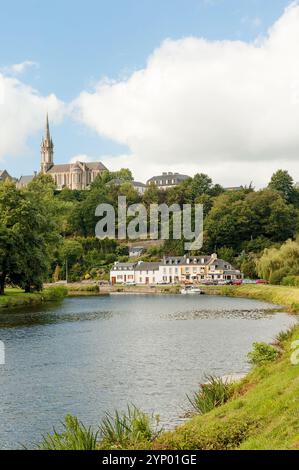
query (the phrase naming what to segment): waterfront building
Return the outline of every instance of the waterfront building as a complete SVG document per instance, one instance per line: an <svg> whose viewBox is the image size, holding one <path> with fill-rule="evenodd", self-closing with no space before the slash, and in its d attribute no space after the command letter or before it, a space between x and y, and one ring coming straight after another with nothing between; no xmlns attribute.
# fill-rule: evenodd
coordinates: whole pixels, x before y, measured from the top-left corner
<svg viewBox="0 0 299 470"><path fill-rule="evenodd" d="M212 281L233 281L242 279L243 276L241 272L233 267L230 263L218 258L217 254L213 254L209 256L201 256L193 257L189 256L177 257L165 257L161 262L155 263L135 262L137 263L115 263L111 270L110 277L111 284L124 283L133 283L138 285L157 284L167 284L196 283Z"/></svg>

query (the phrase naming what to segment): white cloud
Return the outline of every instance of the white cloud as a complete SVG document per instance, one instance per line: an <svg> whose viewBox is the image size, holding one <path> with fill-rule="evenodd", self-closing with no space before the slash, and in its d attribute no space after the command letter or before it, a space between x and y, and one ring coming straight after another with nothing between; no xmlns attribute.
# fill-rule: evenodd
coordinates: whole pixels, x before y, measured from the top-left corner
<svg viewBox="0 0 299 470"><path fill-rule="evenodd" d="M226 181L230 180L232 184L244 179L248 182L266 177L273 165L295 168L298 173L299 139L299 59L299 6L293 3L269 31L267 36L251 44L239 41L213 41L192 37L176 41L166 40L149 58L146 68L133 73L128 79L119 81L102 80L92 92L84 91L72 105L76 118L103 136L128 146L133 156L126 158L127 163L135 172L138 178L146 179L153 172L183 169L184 173L210 170Z"/></svg>
<svg viewBox="0 0 299 470"><path fill-rule="evenodd" d="M58 100L56 96L52 94L48 96L42 96L35 90L15 78L8 77L0 73L0 160L5 156L11 155L13 156L22 154L26 149L27 140L44 126L46 113L49 112L51 120L57 122L61 119L64 112L64 106L62 102Z"/></svg>
<svg viewBox="0 0 299 470"><path fill-rule="evenodd" d="M20 75L27 71L30 68L39 68L39 64L36 62L27 60L23 62L4 67L1 70L2 73L10 75Z"/></svg>

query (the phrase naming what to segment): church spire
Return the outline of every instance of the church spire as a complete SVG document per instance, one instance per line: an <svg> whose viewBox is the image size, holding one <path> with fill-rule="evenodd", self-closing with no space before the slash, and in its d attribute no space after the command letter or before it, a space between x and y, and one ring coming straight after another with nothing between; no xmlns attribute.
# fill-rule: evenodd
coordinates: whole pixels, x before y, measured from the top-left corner
<svg viewBox="0 0 299 470"><path fill-rule="evenodd" d="M49 121L48 114L47 112L46 119L46 126L45 137L49 142L50 140L50 136Z"/></svg>
<svg viewBox="0 0 299 470"><path fill-rule="evenodd" d="M54 163L53 159L54 153L54 147L50 132L48 113L47 112L46 118L46 122L45 133L41 146L41 172L46 174L48 170L52 167Z"/></svg>

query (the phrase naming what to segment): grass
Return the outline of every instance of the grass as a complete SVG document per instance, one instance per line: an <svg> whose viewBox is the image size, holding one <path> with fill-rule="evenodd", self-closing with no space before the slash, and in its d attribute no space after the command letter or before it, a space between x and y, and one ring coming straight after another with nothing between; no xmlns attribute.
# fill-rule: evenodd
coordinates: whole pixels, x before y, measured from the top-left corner
<svg viewBox="0 0 299 470"><path fill-rule="evenodd" d="M200 414L204 414L209 412L215 408L220 406L227 402L231 397L233 388L232 385L222 379L217 377L209 376L206 383L202 384L199 391L193 393L191 397L187 396L189 402L196 413Z"/></svg>
<svg viewBox="0 0 299 470"><path fill-rule="evenodd" d="M97 449L98 433L93 432L91 428L87 428L76 418L70 415L65 418L65 422L63 425L63 429L60 433L54 429L52 434L49 434L43 438L42 443L38 447L39 450L59 450L63 451L66 450L89 451Z"/></svg>
<svg viewBox="0 0 299 470"><path fill-rule="evenodd" d="M130 405L125 413L120 413L117 411L112 415L107 413L103 419L96 433L91 428L87 428L76 418L70 415L65 418L62 431L59 432L54 429L52 433L43 437L43 441L37 446L39 450L82 450L119 449L131 449L137 446L145 449L151 447L161 432L159 428L159 418L149 416L134 406Z"/></svg>
<svg viewBox="0 0 299 470"><path fill-rule="evenodd" d="M58 286L60 287L56 287L45 289L41 292L33 293L25 293L23 290L15 288L10 288L6 289L4 296L0 296L0 308L11 308L34 305L38 305L45 302L62 300L67 294L67 290L62 286Z"/></svg>
<svg viewBox="0 0 299 470"><path fill-rule="evenodd" d="M259 300L269 302L283 307L290 313L299 313L299 288L295 287L264 285L244 285L240 286L207 286L203 289L205 293L215 295L221 295L235 297L241 297Z"/></svg>
<svg viewBox="0 0 299 470"><path fill-rule="evenodd" d="M135 448L136 446L144 448L150 447L161 431L159 428L159 417L151 417L144 413L134 406L128 406L127 413L120 413L116 410L114 415L106 414L100 426L100 431L101 441L98 448L105 449L128 449Z"/></svg>

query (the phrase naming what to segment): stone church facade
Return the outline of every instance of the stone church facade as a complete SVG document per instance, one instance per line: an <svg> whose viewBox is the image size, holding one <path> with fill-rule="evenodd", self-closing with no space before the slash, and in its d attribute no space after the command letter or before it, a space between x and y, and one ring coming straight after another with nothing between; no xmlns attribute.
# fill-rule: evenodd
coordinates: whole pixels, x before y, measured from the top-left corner
<svg viewBox="0 0 299 470"><path fill-rule="evenodd" d="M53 179L58 190L62 190L64 188L68 188L72 190L86 190L99 174L102 173L108 169L100 162L82 162L78 161L73 163L54 165L54 144L50 132L48 116L47 115L45 134L41 146L41 167L40 169L41 173L50 175Z"/></svg>

